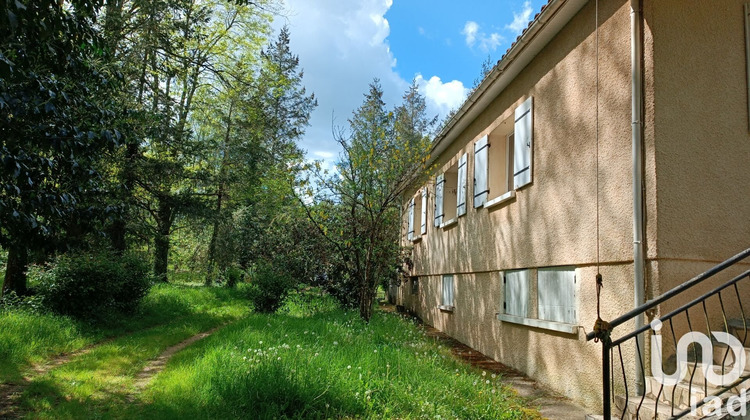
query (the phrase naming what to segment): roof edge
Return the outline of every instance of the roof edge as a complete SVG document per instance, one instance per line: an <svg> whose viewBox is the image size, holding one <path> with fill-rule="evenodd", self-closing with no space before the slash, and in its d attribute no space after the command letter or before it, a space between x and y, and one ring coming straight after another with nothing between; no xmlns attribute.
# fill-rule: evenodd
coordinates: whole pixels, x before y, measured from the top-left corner
<svg viewBox="0 0 750 420"><path fill-rule="evenodd" d="M495 99L578 12L589 0L550 0L535 17L474 91L469 96L458 111L436 136L431 149L429 163L432 164L440 155L456 138L485 108L491 101Z"/></svg>

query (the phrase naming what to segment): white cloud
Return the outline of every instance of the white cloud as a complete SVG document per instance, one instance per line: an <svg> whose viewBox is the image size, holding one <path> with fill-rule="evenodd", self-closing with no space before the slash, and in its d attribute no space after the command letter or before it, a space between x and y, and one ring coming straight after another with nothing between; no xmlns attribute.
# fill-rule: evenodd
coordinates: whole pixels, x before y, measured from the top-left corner
<svg viewBox="0 0 750 420"><path fill-rule="evenodd" d="M392 4L392 0L334 0L313 2L306 0L285 0L287 18L278 18L274 25L277 29L286 24L290 27L291 50L300 57L300 66L304 71L304 84L308 92L314 92L319 104L313 112L308 129L300 144L313 159L322 159L328 164L338 158L341 149L332 136L337 127L346 126L351 114L361 103L370 83L375 77L379 78L384 92L384 99L390 106L400 102L401 96L409 84L394 71L396 61L386 40L390 33L390 27L385 15Z"/></svg>
<svg viewBox="0 0 750 420"><path fill-rule="evenodd" d="M477 23L473 21L467 21L462 32L463 35L465 35L465 40L468 47L473 47L476 41L476 37L479 27Z"/></svg>
<svg viewBox="0 0 750 420"><path fill-rule="evenodd" d="M465 42L468 47L473 48L479 40L478 47L482 52L487 53L495 51L502 42L504 37L497 33L486 34L485 32L481 32L479 24L473 21L467 21L461 33L465 36Z"/></svg>
<svg viewBox="0 0 750 420"><path fill-rule="evenodd" d="M329 151L326 151L319 150L312 152L312 156L313 155L319 158L326 159L331 159L335 157L335 154Z"/></svg>
<svg viewBox="0 0 750 420"><path fill-rule="evenodd" d="M463 103L469 92L469 89L465 87L461 81L455 80L445 83L437 76L433 76L429 79L425 79L421 74L417 74L415 79L421 93L425 96L427 107L428 115L433 115L438 114L441 119L453 109L457 108Z"/></svg>
<svg viewBox="0 0 750 420"><path fill-rule="evenodd" d="M532 12L532 9L530 1L526 1L523 6L523 10L519 13L513 12L514 18L512 22L505 27L509 29L518 35L526 28L530 20Z"/></svg>

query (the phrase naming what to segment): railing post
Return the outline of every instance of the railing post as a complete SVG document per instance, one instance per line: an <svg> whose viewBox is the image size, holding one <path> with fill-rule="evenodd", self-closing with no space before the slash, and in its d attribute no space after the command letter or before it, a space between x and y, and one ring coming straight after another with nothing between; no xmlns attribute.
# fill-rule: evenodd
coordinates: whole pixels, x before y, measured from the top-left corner
<svg viewBox="0 0 750 420"><path fill-rule="evenodd" d="M611 384L610 375L611 375L610 368L610 356L609 337L606 337L601 340L602 344L602 363L603 397L603 416L604 420L611 420L611 395L610 382Z"/></svg>

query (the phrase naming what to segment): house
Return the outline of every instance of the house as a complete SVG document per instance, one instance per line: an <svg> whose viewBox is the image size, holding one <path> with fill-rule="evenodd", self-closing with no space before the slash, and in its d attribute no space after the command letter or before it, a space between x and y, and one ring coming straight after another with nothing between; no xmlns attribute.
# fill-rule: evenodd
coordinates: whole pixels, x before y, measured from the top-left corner
<svg viewBox="0 0 750 420"><path fill-rule="evenodd" d="M412 270L397 294L397 302L445 333L596 411L602 409L601 347L585 340L597 318L596 273L602 274L601 319L610 320L747 248L750 243L750 143L748 10L744 1L624 0L550 0L434 140L431 159L435 169L428 183L416 185L405 195L402 228L403 245L411 249ZM634 321L642 325L666 309L659 308ZM633 357L624 357L628 369L636 369Z"/></svg>

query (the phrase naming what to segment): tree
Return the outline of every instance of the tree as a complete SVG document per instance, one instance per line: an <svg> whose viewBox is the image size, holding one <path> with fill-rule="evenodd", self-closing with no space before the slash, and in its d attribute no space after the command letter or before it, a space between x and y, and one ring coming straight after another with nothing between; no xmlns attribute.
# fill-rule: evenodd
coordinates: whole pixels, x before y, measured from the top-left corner
<svg viewBox="0 0 750 420"><path fill-rule="evenodd" d="M310 186L308 192L316 197L319 204L307 207L308 215L316 222L320 232L328 240L339 255L338 261L342 266L334 270L346 280L351 280L351 287L356 287L356 297L361 317L369 322L378 285L395 275L400 253L398 241L399 210L401 206L403 193L413 184L425 177L430 141L429 134L436 120L426 116L424 99L413 82L404 96L402 104L393 111L388 111L383 100L383 91L377 79L371 84L362 104L349 120L349 135L338 132L336 139L344 150L337 167L338 173L330 177L316 171L316 182L321 188L316 194Z"/></svg>
<svg viewBox="0 0 750 420"><path fill-rule="evenodd" d="M240 118L235 124L228 120L225 129L225 140L222 146L224 151L219 171L214 224L208 251L209 265L207 283L209 283L219 256L218 245L222 240L222 230L225 243L232 241L227 238L235 233L229 226L234 212L240 210L245 221L254 219L248 212L259 211L263 214L280 212L281 208L259 208L256 203L267 200L269 191L278 192L275 180L293 180L295 176L292 169L298 167L304 155L296 143L303 134L309 122L311 112L317 105L314 95L308 95L302 83L303 72L299 68L299 59L291 52L288 27L282 27L277 40L261 52L260 68L256 79L232 100L228 110L237 109ZM235 197L234 203L228 201L233 193ZM238 160L244 164L237 165Z"/></svg>
<svg viewBox="0 0 750 420"><path fill-rule="evenodd" d="M118 31L129 31L122 42L112 38L108 44L118 53L129 83L129 95L135 110L126 152L122 158L117 176L124 186L122 200L131 205L132 230L151 237L154 245L154 274L165 282L171 245L170 237L178 220L185 217L206 217L210 214L213 198L216 194L214 170L218 148L224 143L225 133L232 133L236 112L237 96L227 90L238 92L248 84L270 17L262 8L267 2L243 2L176 0L158 0L147 2L110 0L105 28L113 38ZM112 243L118 248L126 247L124 219L111 227ZM219 118L196 119L196 113L215 105L219 105ZM207 122L215 126L225 124L226 130L206 130L201 125ZM128 16L128 22L122 22L122 16Z"/></svg>
<svg viewBox="0 0 750 420"><path fill-rule="evenodd" d="M72 0L65 5L56 0L25 2L2 0L0 6L0 106L0 244L9 251L3 290L24 294L26 287L25 271L30 252L64 245L62 238L86 229L86 223L100 212L93 206L82 207L82 203L95 201L95 196L101 194L102 181L98 171L101 154L114 150L120 139L119 133L112 129L113 111L109 100L118 76L107 69L108 57L102 49L102 41L95 29L95 17L99 6L98 2Z"/></svg>

